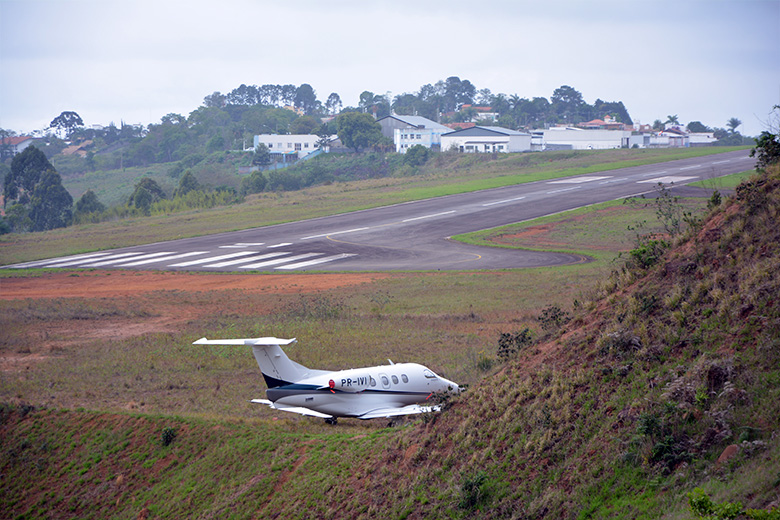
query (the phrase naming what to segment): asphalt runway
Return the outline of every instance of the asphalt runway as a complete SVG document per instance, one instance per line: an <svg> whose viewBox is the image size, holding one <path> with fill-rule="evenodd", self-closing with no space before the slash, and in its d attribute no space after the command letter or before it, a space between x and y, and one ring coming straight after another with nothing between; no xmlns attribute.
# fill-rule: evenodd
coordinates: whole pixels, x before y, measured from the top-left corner
<svg viewBox="0 0 780 520"><path fill-rule="evenodd" d="M497 269L562 265L588 261L582 256L473 246L450 240L451 236L533 219L601 202L647 193L654 193L659 182L671 188L751 169L755 162L746 150L524 184L430 199L279 225L19 264L6 268L112 268L150 270L212 271L332 271L449 270Z"/></svg>

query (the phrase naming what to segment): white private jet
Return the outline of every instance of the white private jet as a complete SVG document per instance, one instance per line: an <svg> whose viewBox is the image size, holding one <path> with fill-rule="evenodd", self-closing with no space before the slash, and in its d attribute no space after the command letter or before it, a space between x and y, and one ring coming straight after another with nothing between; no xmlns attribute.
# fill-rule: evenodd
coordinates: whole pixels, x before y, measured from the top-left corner
<svg viewBox="0 0 780 520"><path fill-rule="evenodd" d="M457 384L439 376L424 366L413 363L402 363L354 369L331 371L309 369L289 359L280 346L294 343L297 339L283 339L272 337L257 338L212 340L202 338L192 343L196 345L244 345L251 346L268 388L267 399L251 399L253 403L265 404L276 410L323 418L329 423L335 423L337 417L353 417L363 419L386 418L441 410L438 405L421 406L425 401L438 392L459 393L461 389Z"/></svg>

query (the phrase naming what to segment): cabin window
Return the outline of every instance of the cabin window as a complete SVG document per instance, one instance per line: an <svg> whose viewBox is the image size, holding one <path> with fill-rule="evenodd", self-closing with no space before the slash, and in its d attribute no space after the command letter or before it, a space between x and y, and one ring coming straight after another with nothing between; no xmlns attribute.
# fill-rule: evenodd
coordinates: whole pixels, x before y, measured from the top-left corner
<svg viewBox="0 0 780 520"><path fill-rule="evenodd" d="M396 384L396 386L399 382L398 377L396 375L392 375L391 377L393 382L393 384Z"/></svg>
<svg viewBox="0 0 780 520"><path fill-rule="evenodd" d="M376 384L376 380L373 377L369 376L370 380L370 385L371 387L375 387L377 383Z"/></svg>
<svg viewBox="0 0 780 520"><path fill-rule="evenodd" d="M408 383L408 378L406 374L402 374L401 377L403 383Z"/></svg>
<svg viewBox="0 0 780 520"><path fill-rule="evenodd" d="M382 375L381 378L383 386L387 387L388 385L389 387L389 381L387 377L388 376Z"/></svg>

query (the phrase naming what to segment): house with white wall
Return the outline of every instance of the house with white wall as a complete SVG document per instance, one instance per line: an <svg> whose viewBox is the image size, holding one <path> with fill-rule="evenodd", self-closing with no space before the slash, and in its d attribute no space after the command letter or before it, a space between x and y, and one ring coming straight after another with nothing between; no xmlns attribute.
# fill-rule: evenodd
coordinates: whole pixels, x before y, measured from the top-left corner
<svg viewBox="0 0 780 520"><path fill-rule="evenodd" d="M545 150L593 150L612 149L628 147L632 132L627 130L588 129L587 128L568 127L553 127L543 131L543 146Z"/></svg>
<svg viewBox="0 0 780 520"><path fill-rule="evenodd" d="M254 136L254 149L261 143L266 145L271 153L275 155L296 155L300 159L317 150L317 144L321 138L317 135L311 134L302 134L298 135L292 134L263 134Z"/></svg>
<svg viewBox="0 0 780 520"><path fill-rule="evenodd" d="M441 136L441 151L453 150L465 153L489 153L498 152L505 153L531 151L531 134L494 126L472 126L474 127L449 132Z"/></svg>
<svg viewBox="0 0 780 520"><path fill-rule="evenodd" d="M433 121L421 116L412 116L392 114L376 120L381 125L383 135L392 138L397 152L404 153L412 146L419 145L432 149L439 149L441 144L441 135L452 131L451 129Z"/></svg>
<svg viewBox="0 0 780 520"><path fill-rule="evenodd" d="M13 136L3 138L0 142L0 154L2 154L2 158L12 157L21 152L27 147L33 143L33 138L28 136Z"/></svg>

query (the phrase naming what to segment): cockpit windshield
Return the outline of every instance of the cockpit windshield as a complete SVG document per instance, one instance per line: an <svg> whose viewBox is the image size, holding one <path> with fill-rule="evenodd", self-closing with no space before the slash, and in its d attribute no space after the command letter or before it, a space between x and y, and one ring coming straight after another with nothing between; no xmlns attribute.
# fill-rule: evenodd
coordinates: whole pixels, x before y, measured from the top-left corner
<svg viewBox="0 0 780 520"><path fill-rule="evenodd" d="M437 376L431 371L427 369L426 368L423 372L425 377L431 379L437 379Z"/></svg>

